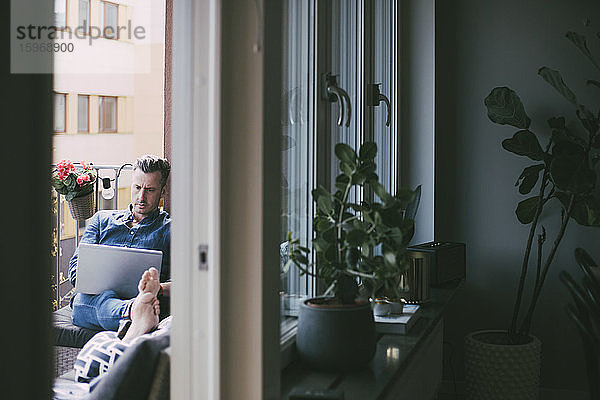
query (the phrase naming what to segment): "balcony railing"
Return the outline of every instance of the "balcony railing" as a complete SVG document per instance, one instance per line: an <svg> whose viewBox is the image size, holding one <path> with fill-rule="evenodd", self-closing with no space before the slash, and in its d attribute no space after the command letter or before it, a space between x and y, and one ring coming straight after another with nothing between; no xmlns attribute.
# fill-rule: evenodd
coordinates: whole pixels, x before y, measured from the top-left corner
<svg viewBox="0 0 600 400"><path fill-rule="evenodd" d="M58 309L62 307L64 302L68 302L73 293L73 288L61 295L61 289L62 285L68 282L68 263L72 255L71 251L62 258L61 241L66 242L70 237L62 237L63 229L66 225L65 215L63 215L63 196L52 190L56 197L55 244L55 273L53 286L55 286L55 297L53 300L53 308ZM95 185L95 211L102 209L111 209L118 208L119 184L119 179L120 175L123 170L133 170L132 164L125 164L120 166L112 165L91 165L96 171L98 175ZM110 202L106 201L102 202L102 185L101 187L102 177L108 177L114 190L114 197ZM72 251L76 249L79 243L80 231L81 225L80 221L74 220L75 225L74 240ZM75 167L81 164L74 163ZM57 167L53 163L52 168Z"/></svg>

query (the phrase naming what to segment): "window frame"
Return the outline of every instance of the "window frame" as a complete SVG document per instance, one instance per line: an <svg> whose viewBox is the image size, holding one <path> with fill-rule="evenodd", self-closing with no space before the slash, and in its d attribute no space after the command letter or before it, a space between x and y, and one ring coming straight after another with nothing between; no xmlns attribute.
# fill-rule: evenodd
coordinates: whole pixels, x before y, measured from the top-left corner
<svg viewBox="0 0 600 400"><path fill-rule="evenodd" d="M77 131L80 133L89 133L90 131L90 95L78 94L77 117ZM86 127L84 130L80 129L80 115L81 117L80 110L80 99L82 98L86 98Z"/></svg>
<svg viewBox="0 0 600 400"><path fill-rule="evenodd" d="M118 25L119 21L119 4L110 1L100 0L100 4L101 12L100 12L102 31L102 37L106 39L113 40L119 40L119 29ZM116 9L116 19L114 29L114 34L110 35L110 36L106 34L106 14L107 6L114 6Z"/></svg>
<svg viewBox="0 0 600 400"><path fill-rule="evenodd" d="M99 121L99 133L114 133L118 132L118 96L99 96L98 106L99 114L98 123ZM106 125L103 123L105 122L103 110L104 108L104 103L106 99L114 99L114 121L115 119L114 129L106 129Z"/></svg>
<svg viewBox="0 0 600 400"><path fill-rule="evenodd" d="M67 98L68 93L58 92L53 92L54 96L53 98L54 102L53 107L53 119L54 117L53 126L53 133L67 133L67 102L68 96ZM63 103L63 130L56 130L56 118L57 114L56 105L56 100L58 96L62 96L64 100Z"/></svg>

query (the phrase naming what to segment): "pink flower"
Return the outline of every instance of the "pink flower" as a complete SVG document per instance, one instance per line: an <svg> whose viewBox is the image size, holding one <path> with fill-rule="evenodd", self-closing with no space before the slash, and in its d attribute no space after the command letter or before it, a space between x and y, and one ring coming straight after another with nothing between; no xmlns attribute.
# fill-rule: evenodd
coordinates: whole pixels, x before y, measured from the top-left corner
<svg viewBox="0 0 600 400"><path fill-rule="evenodd" d="M89 175L85 175L84 174L83 179L85 182L90 182L90 178L91 179Z"/></svg>
<svg viewBox="0 0 600 400"><path fill-rule="evenodd" d="M84 178L82 176L78 176L76 182L77 180L77 184L81 185L84 181Z"/></svg>

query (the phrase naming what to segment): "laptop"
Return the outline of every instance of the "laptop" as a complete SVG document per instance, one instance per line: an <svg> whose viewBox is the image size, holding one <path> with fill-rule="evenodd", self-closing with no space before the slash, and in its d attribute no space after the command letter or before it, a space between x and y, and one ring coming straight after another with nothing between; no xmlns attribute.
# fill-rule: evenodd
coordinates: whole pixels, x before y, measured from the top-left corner
<svg viewBox="0 0 600 400"><path fill-rule="evenodd" d="M95 244L81 243L79 247L79 251L75 291L80 293L97 294L105 290L114 290L120 298L132 298L138 295L137 285L144 271L151 267L156 268L160 273L162 262L162 251Z"/></svg>

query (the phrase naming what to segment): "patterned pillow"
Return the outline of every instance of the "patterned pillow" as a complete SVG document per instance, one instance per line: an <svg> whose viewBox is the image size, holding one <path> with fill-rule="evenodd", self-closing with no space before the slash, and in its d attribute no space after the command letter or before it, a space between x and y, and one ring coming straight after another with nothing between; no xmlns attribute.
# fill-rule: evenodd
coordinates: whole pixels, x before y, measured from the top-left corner
<svg viewBox="0 0 600 400"><path fill-rule="evenodd" d="M77 382L84 382L88 383L92 379L98 376L106 373L129 346L130 344L123 342L117 338L117 332L105 331L97 334L89 341L86 344L80 352L75 362L74 366Z"/></svg>

